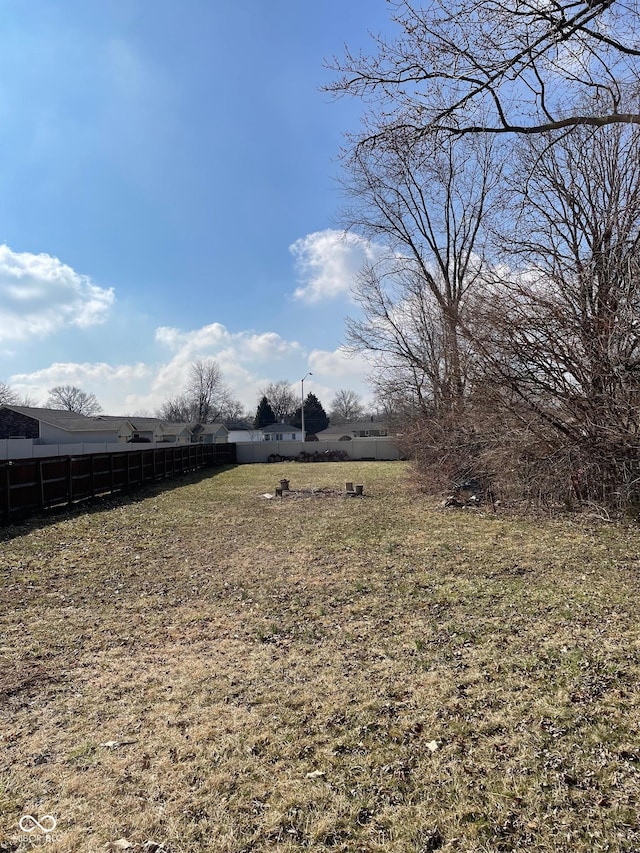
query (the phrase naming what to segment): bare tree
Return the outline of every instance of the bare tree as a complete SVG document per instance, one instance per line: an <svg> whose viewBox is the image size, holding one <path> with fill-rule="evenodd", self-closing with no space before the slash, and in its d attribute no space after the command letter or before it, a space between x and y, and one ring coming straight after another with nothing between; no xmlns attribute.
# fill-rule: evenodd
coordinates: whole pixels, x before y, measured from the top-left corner
<svg viewBox="0 0 640 853"><path fill-rule="evenodd" d="M372 105L360 142L371 145L401 130L412 143L427 135L496 134L511 133L534 134L586 125L598 126L617 123L640 123L638 100L640 92L640 18L637 0L622 4L606 0L555 0L549 4L531 0L432 0L422 8L410 0L394 0L392 19L400 30L397 38L375 38L375 53L370 56L347 52L343 60L334 59L331 65L340 75L328 89L338 95L351 94Z"/></svg>
<svg viewBox="0 0 640 853"><path fill-rule="evenodd" d="M37 402L27 394L21 395L13 388L6 383L0 381L0 405L31 407L37 406Z"/></svg>
<svg viewBox="0 0 640 853"><path fill-rule="evenodd" d="M259 394L260 398L266 397L277 421L288 421L292 416L299 404L298 400L291 384L288 380L277 380L279 381L269 383Z"/></svg>
<svg viewBox="0 0 640 853"><path fill-rule="evenodd" d="M224 382L220 367L214 359L198 359L190 366L187 384L184 391L166 400L157 412L160 418L175 422L208 423L232 419L242 412L242 405L233 396L229 388Z"/></svg>
<svg viewBox="0 0 640 853"><path fill-rule="evenodd" d="M187 398L191 401L192 406L193 420L199 423L205 423L214 421L219 417L219 413L227 399L228 391L222 380L222 374L219 366L215 360L211 359L204 360L198 359L190 367L186 393Z"/></svg>
<svg viewBox="0 0 640 853"><path fill-rule="evenodd" d="M364 408L361 397L355 391L346 389L339 389L331 402L330 418L331 424L338 424L362 419L364 416Z"/></svg>
<svg viewBox="0 0 640 853"><path fill-rule="evenodd" d="M54 386L49 391L49 396L46 405L50 408L66 410L87 416L91 416L99 413L103 410L96 397L93 393L88 393L75 386L69 385Z"/></svg>
<svg viewBox="0 0 640 853"><path fill-rule="evenodd" d="M219 412L218 420L228 426L231 424L239 423L245 420L249 417L242 403L230 395Z"/></svg>
<svg viewBox="0 0 640 853"><path fill-rule="evenodd" d="M157 416L161 419L171 422L184 423L188 423L195 419L192 418L193 410L192 402L185 394L180 394L165 400L157 412Z"/></svg>
<svg viewBox="0 0 640 853"><path fill-rule="evenodd" d="M487 291L478 336L484 327L487 379L493 383L495 401L543 440L548 450L571 461L573 468L566 478L582 471L583 493L608 501L636 499L640 496L640 202L640 129L622 125L607 130L583 128L549 148L542 140L528 142L522 155L527 175L531 161L536 160L536 170L517 189L523 209L505 243L512 248L512 264L518 268Z"/></svg>
<svg viewBox="0 0 640 853"><path fill-rule="evenodd" d="M13 388L4 382L0 382L0 405L20 405L20 396Z"/></svg>
<svg viewBox="0 0 640 853"><path fill-rule="evenodd" d="M483 226L496 189L499 171L493 164L491 144L470 145L464 140L436 147L426 144L406 149L401 140L388 140L373 151L355 148L348 162L351 177L347 186L355 202L346 215L349 225L382 247L378 259L364 267L354 288L354 295L363 315L347 320L347 339L352 349L375 356L374 386L377 394L390 382L403 386L422 411L453 411L465 397L469 345L463 333L469 295L482 279L484 264Z"/></svg>

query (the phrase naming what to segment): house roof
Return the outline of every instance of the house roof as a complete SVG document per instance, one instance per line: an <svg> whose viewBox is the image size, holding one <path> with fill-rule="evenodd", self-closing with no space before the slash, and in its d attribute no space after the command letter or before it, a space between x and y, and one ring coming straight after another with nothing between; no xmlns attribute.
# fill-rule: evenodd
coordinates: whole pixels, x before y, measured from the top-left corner
<svg viewBox="0 0 640 853"><path fill-rule="evenodd" d="M219 422L202 424L198 423L181 422L167 421L156 417L140 416L127 416L123 418L115 416L104 416L99 416L104 419L115 420L127 420L137 430L149 430L160 428L164 433L173 434L187 430L194 432L209 434L222 434L227 431L225 425Z"/></svg>
<svg viewBox="0 0 640 853"><path fill-rule="evenodd" d="M8 409L32 418L38 420L43 420L49 422L58 422L65 419L75 419L79 417L83 417L74 412L62 410L12 405L5 404L0 408Z"/></svg>
<svg viewBox="0 0 640 853"><path fill-rule="evenodd" d="M271 433L294 432L300 432L301 428L296 427L290 424L284 423L275 423L264 427L260 429L264 433Z"/></svg>
<svg viewBox="0 0 640 853"><path fill-rule="evenodd" d="M128 421L132 426L149 428L162 423L161 419L155 417L139 416L131 416L127 415L121 416L100 414L91 417L92 420L101 421Z"/></svg>
<svg viewBox="0 0 640 853"><path fill-rule="evenodd" d="M235 421L227 422L227 426L228 430L238 431L243 430L254 430L254 424L253 419L249 418L245 418Z"/></svg>
<svg viewBox="0 0 640 853"><path fill-rule="evenodd" d="M104 417L101 422L98 418L89 417L73 412L65 410L6 405L0 408L9 409L33 419L64 430L73 432L82 431L103 431L105 428ZM128 423L128 419L120 417L114 419L113 427L119 426L124 423Z"/></svg>
<svg viewBox="0 0 640 853"><path fill-rule="evenodd" d="M71 420L57 424L60 428L74 432L89 432L120 431L123 427L128 430L133 430L132 424L126 419L120 418L108 421L89 418L84 418L80 417L75 420Z"/></svg>
<svg viewBox="0 0 640 853"><path fill-rule="evenodd" d="M0 408L9 409L43 423L71 432L95 432L109 430L119 430L124 425L134 431L159 429L166 435L177 435L187 432L193 432L198 426L198 432L216 435L225 434L227 430L223 423L193 424L181 422L168 422L155 417L137 416L123 416L99 414L92 416L85 416L71 411L46 408L4 405Z"/></svg>
<svg viewBox="0 0 640 853"><path fill-rule="evenodd" d="M204 424L192 425L195 432L197 427L198 434L210 434L217 435L227 433L228 431L227 427L221 423L208 423Z"/></svg>
<svg viewBox="0 0 640 853"><path fill-rule="evenodd" d="M162 427L164 433L170 435L179 435L186 432L191 433L192 431L192 427L189 423L175 422L163 422Z"/></svg>
<svg viewBox="0 0 640 853"><path fill-rule="evenodd" d="M72 431L84 432L91 431L120 430L123 426L131 430L135 429L131 420L123 416L108 416L104 415L86 416L76 415L76 420L59 424L63 428Z"/></svg>
<svg viewBox="0 0 640 853"><path fill-rule="evenodd" d="M355 432L377 430L387 430L387 423L380 421L354 421L336 425L331 425L324 430L318 433L318 435L344 435Z"/></svg>

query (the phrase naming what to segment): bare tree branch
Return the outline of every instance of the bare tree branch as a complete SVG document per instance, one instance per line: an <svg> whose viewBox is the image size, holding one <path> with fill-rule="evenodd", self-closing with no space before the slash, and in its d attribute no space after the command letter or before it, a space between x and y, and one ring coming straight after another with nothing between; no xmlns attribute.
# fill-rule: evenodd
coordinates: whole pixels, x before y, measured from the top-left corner
<svg viewBox="0 0 640 853"><path fill-rule="evenodd" d="M329 64L339 75L326 89L337 96L350 95L362 99L368 109L359 143L371 148L390 134L402 133L416 141L427 135L504 134L541 134L577 127L640 122L640 17L636 0L624 5L610 0L601 2L564 0L550 4L504 0L432 0L421 8L406 0L394 0L392 18L399 29L398 38L375 38L375 52L368 56L349 53Z"/></svg>

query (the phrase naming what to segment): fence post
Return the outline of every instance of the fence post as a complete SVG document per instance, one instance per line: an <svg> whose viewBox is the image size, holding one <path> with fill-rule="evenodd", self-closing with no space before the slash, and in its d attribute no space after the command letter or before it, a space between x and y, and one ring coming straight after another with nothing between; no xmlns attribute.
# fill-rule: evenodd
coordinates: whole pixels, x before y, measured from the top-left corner
<svg viewBox="0 0 640 853"><path fill-rule="evenodd" d="M73 487L72 464L72 457L68 455L67 459L68 463L67 475L68 483L67 487L68 495L68 505L72 505L73 495Z"/></svg>
<svg viewBox="0 0 640 853"><path fill-rule="evenodd" d="M43 464L44 464L43 460L38 460L38 482L40 494L40 505L41 509L45 509L45 491L44 487Z"/></svg>
<svg viewBox="0 0 640 853"><path fill-rule="evenodd" d="M5 475L6 497L6 510L7 520L10 521L11 515L11 468L12 462L8 461L5 467Z"/></svg>

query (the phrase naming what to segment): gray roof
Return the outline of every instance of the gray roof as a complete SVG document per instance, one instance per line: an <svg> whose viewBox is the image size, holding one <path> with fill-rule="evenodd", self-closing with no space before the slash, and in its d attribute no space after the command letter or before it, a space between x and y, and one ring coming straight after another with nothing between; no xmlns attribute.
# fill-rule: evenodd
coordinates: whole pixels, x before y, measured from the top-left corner
<svg viewBox="0 0 640 853"><path fill-rule="evenodd" d="M216 423L211 423L192 425L194 430L196 426L199 427L198 432L200 434L212 434L216 435L221 433L228 432L227 427L223 424L218 422Z"/></svg>
<svg viewBox="0 0 640 853"><path fill-rule="evenodd" d="M180 434L184 432L192 432L193 427L190 424L182 422L163 422L162 427L163 433L168 434L172 434L176 435Z"/></svg>
<svg viewBox="0 0 640 853"><path fill-rule="evenodd" d="M165 422L156 417L138 416L122 416L98 415L91 418L93 420L107 422L126 422L130 424L135 431L149 431L161 428L164 432Z"/></svg>
<svg viewBox="0 0 640 853"><path fill-rule="evenodd" d="M78 413L65 410L50 409L46 408L21 406L5 404L1 408L6 408L32 418L39 420L54 420L58 421L64 419L72 419L82 417Z"/></svg>
<svg viewBox="0 0 640 853"><path fill-rule="evenodd" d="M149 417L145 416L143 417L127 415L118 416L102 414L92 415L91 420L114 421L127 421L133 425L161 424L161 419L154 417Z"/></svg>
<svg viewBox="0 0 640 853"><path fill-rule="evenodd" d="M86 416L66 410L6 405L2 407L19 413L38 421L69 431L99 431L105 429L105 424L100 422L95 418ZM127 418L116 418L114 425L127 422Z"/></svg>
<svg viewBox="0 0 640 853"><path fill-rule="evenodd" d="M102 414L87 416L66 410L50 409L46 408L5 405L0 407L12 410L38 421L72 432L79 432L115 430L125 423L135 431L161 429L164 434L178 434L186 431L193 431L197 425L183 422L169 422L156 417L138 416L118 416ZM221 423L202 424L199 431L209 434L218 434L226 431L226 427Z"/></svg>
<svg viewBox="0 0 640 853"><path fill-rule="evenodd" d="M320 433L318 435L346 434L357 431L388 430L386 422L366 420L368 421L348 422L336 425L331 425Z"/></svg>
<svg viewBox="0 0 640 853"><path fill-rule="evenodd" d="M76 432L77 431L97 431L114 430L119 429L122 425L126 425L130 428L134 427L127 417L89 416L76 415L76 421L70 421L59 424L64 429Z"/></svg>
<svg viewBox="0 0 640 853"><path fill-rule="evenodd" d="M296 427L290 424L284 423L275 423L264 427L260 429L264 433L300 432L301 428Z"/></svg>

